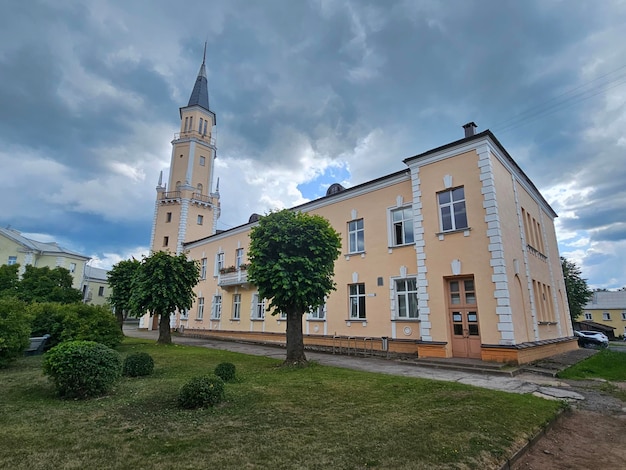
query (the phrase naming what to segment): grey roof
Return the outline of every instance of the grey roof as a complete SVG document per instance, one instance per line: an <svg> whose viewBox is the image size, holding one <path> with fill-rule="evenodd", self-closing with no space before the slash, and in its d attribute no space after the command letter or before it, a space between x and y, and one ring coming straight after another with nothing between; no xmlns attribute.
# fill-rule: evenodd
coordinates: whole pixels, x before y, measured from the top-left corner
<svg viewBox="0 0 626 470"><path fill-rule="evenodd" d="M622 309L626 310L626 291L595 291L592 298L585 306L585 309Z"/></svg>
<svg viewBox="0 0 626 470"><path fill-rule="evenodd" d="M87 260L89 257L62 247L55 242L41 242L25 237L17 230L10 228L0 228L0 234L10 239L19 244L28 252L38 252L42 254L51 254L66 255Z"/></svg>
<svg viewBox="0 0 626 470"><path fill-rule="evenodd" d="M107 277L109 270L94 267L90 266L85 266L85 278L106 282L108 281L108 277Z"/></svg>
<svg viewBox="0 0 626 470"><path fill-rule="evenodd" d="M199 106L209 111L208 81L207 80L205 65L205 61L203 60L192 92L187 107L195 106Z"/></svg>

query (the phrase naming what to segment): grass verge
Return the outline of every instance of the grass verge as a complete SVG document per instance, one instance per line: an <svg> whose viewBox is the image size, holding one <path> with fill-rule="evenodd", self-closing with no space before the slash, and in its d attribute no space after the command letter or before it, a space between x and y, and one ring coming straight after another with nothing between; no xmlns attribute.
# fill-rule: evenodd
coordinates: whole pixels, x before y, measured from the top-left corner
<svg viewBox="0 0 626 470"><path fill-rule="evenodd" d="M0 467L13 469L74 468L229 469L352 469L375 468L381 469L494 468L533 433L549 422L563 405L531 396L492 391L459 384L360 372L317 365L299 369L281 369L279 360L188 346L159 346L148 340L126 339L119 349L121 353L148 352L156 361L153 375L141 378L123 378L108 397L83 401L59 400L41 371L41 357L23 358L7 370L0 370ZM237 381L226 385L226 403L212 409L188 411L176 408L177 391L189 377L210 372L221 362L231 362L237 366Z"/></svg>
<svg viewBox="0 0 626 470"><path fill-rule="evenodd" d="M558 378L572 379L577 380L595 378L600 378L612 381L626 381L626 352L619 352L605 349L573 366L566 369L558 374Z"/></svg>

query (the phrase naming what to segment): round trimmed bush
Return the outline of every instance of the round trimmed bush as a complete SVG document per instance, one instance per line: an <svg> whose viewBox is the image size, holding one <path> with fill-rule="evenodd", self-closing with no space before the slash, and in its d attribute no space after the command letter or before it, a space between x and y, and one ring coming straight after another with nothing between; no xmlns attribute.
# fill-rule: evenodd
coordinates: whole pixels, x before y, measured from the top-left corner
<svg viewBox="0 0 626 470"><path fill-rule="evenodd" d="M224 382L220 377L208 375L210 376L199 376L193 377L190 381L183 385L179 392L178 399L178 405L182 408L191 409L209 406L213 406L220 403L224 397Z"/></svg>
<svg viewBox="0 0 626 470"><path fill-rule="evenodd" d="M224 362L217 365L214 371L215 375L216 375L226 382L232 381L235 378L236 368L234 364L228 362Z"/></svg>
<svg viewBox="0 0 626 470"><path fill-rule="evenodd" d="M88 398L102 395L108 392L120 377L122 368L122 360L120 354L105 345L90 341L77 340L61 343L53 348L45 354L43 362L43 373L49 376L60 396L68 398Z"/></svg>
<svg viewBox="0 0 626 470"><path fill-rule="evenodd" d="M124 360L122 374L131 377L146 376L152 374L154 367L154 362L152 357L148 353L142 352L136 352L128 355Z"/></svg>

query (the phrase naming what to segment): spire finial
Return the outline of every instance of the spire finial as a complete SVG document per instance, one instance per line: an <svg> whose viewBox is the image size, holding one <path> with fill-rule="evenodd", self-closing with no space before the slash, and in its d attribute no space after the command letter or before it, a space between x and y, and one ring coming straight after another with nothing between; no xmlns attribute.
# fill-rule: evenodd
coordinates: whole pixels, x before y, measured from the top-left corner
<svg viewBox="0 0 626 470"><path fill-rule="evenodd" d="M203 64L202 62L203 66L205 64L206 56L207 41L206 40L204 45L203 60Z"/></svg>

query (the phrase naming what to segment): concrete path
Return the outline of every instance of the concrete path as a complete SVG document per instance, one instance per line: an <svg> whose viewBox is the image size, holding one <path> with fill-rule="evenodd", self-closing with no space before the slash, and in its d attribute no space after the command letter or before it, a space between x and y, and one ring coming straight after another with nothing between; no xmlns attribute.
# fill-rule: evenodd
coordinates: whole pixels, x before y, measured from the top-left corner
<svg viewBox="0 0 626 470"><path fill-rule="evenodd" d="M503 375L494 375L477 372L451 370L418 365L401 360L366 357L359 357L307 351L306 355L308 360L325 365L363 371L382 373L386 374L462 383L479 387L513 393L531 393L544 398L573 401L585 400L582 395L568 389L569 385L556 379L529 373L518 375L514 377ZM212 349L233 351L244 354L270 357L283 360L285 356L285 350L281 348L255 344L178 336L172 336L173 343L198 346ZM125 325L124 332L127 336L157 340L158 335L157 331L138 330L135 325Z"/></svg>

